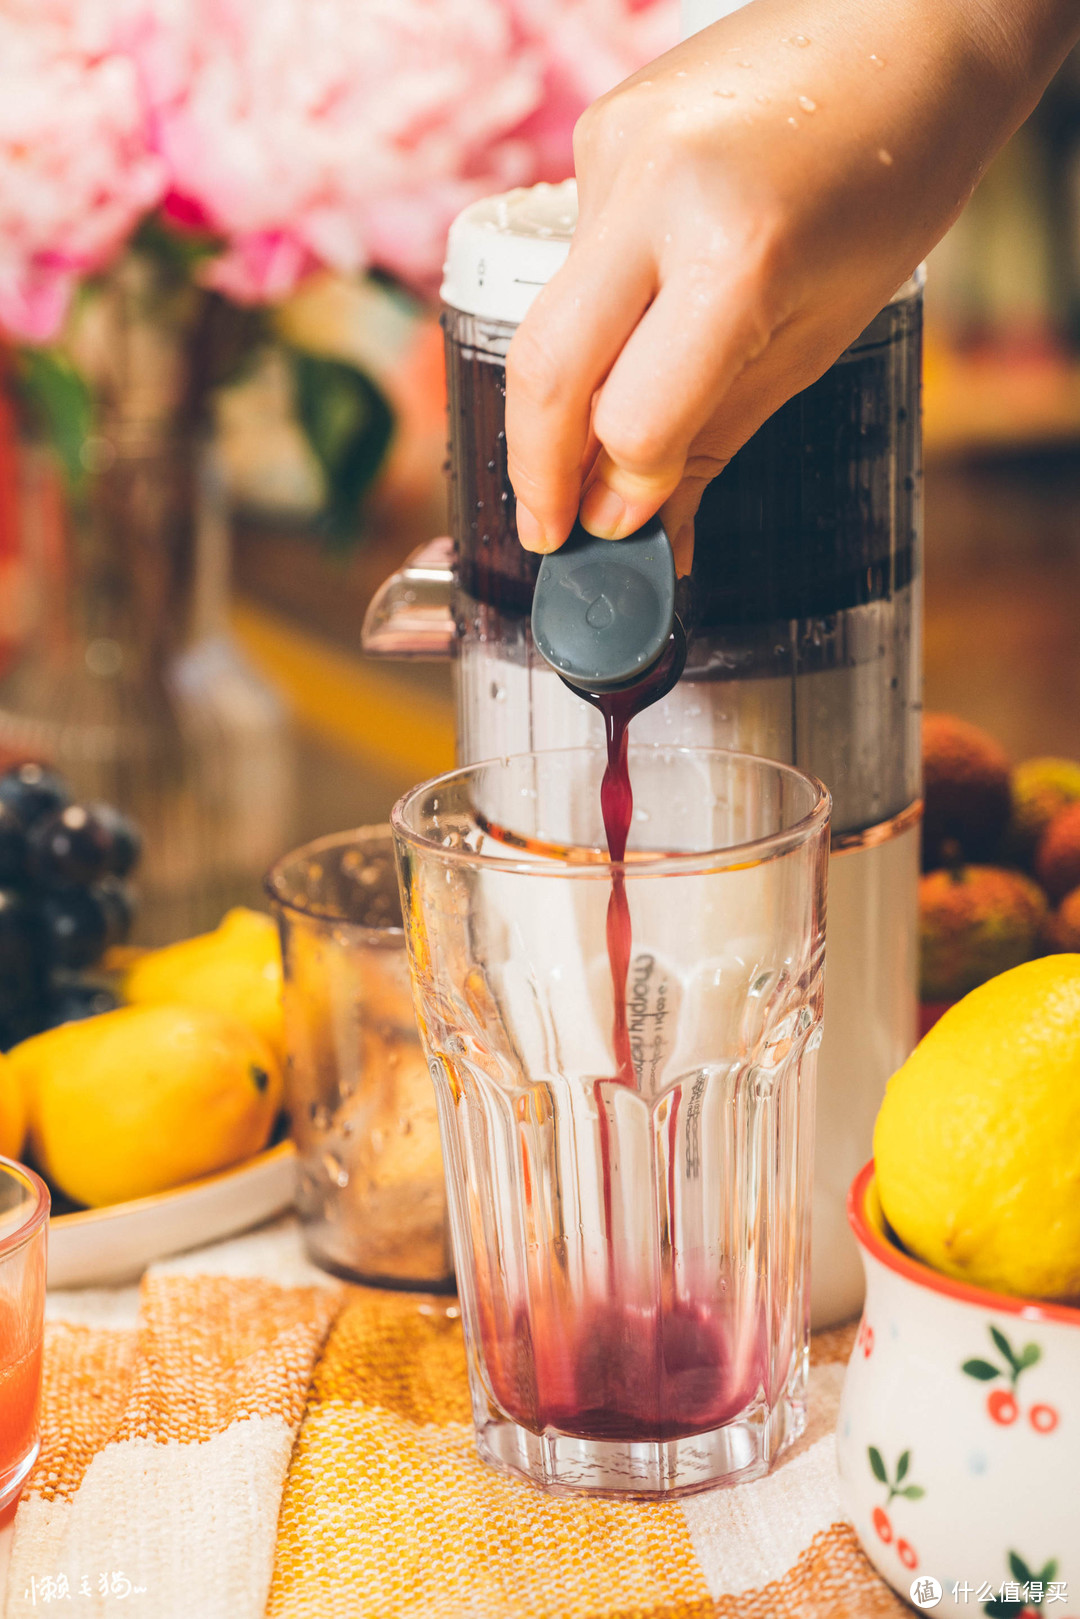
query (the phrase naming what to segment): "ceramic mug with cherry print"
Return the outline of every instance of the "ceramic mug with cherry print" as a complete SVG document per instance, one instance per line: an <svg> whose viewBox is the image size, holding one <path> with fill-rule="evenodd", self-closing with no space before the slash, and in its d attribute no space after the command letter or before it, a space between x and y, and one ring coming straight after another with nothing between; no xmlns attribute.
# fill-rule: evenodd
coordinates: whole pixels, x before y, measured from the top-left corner
<svg viewBox="0 0 1080 1619"><path fill-rule="evenodd" d="M849 1216L867 1275L866 1305L845 1379L836 1439L843 1497L859 1541L879 1572L906 1599L914 1574L934 1576L945 1589L935 1614L969 1618L981 1609L953 1598L952 1586L968 1581L976 1589L1008 1565L1010 1550L1020 1547L1032 1568L1053 1565L1069 1592L1069 1604L1050 1611L1074 1613L1080 1596L1080 1494L1075 1483L1080 1460L1080 1309L996 1295L946 1278L906 1254L886 1225L869 1163L856 1178L849 1197Z"/></svg>

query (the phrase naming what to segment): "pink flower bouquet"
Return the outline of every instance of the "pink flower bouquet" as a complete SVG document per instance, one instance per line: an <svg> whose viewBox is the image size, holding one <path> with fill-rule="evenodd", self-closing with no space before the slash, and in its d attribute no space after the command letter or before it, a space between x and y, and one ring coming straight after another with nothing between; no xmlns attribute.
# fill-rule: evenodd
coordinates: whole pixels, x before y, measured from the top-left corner
<svg viewBox="0 0 1080 1619"><path fill-rule="evenodd" d="M587 103L673 39L673 0L316 0L0 0L0 325L16 338L39 343L57 336L78 279L107 265L144 216L158 207L176 228L204 232L218 248L200 270L207 283L239 302L275 301L319 264L352 273L375 265L426 291L435 283L448 221L474 195L569 172L572 125Z"/></svg>
<svg viewBox="0 0 1080 1619"><path fill-rule="evenodd" d="M46 342L58 333L77 280L106 263L125 242L139 218L159 202L167 186L166 164L148 141L148 124L137 63L114 49L87 6L58 9L29 0L23 5L0 5L0 327L29 342Z"/></svg>
<svg viewBox="0 0 1080 1619"><path fill-rule="evenodd" d="M118 273L126 246L158 265L171 289L170 318L187 320L188 378L178 386L190 414L253 344L278 339L250 308L280 302L311 271L323 266L350 276L377 267L426 296L436 288L448 223L476 195L570 172L572 126L587 103L671 42L676 0L0 0L0 337L25 346L20 373L50 410L91 420L95 382L54 345L72 337L69 313L79 284L107 273L125 289L146 283ZM388 437L389 419L365 382L308 357L297 371L298 409L332 488L339 482L352 504L356 492L341 467L369 465L372 422ZM303 405L351 392L357 434L368 433L365 458L348 438L337 445L338 468ZM77 435L69 418L53 436L68 445L68 470L77 476Z"/></svg>

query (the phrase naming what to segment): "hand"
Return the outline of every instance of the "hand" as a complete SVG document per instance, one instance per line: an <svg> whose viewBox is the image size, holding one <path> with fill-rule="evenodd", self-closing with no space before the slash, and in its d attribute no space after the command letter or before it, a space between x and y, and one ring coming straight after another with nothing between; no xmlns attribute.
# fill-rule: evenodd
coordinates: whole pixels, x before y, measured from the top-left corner
<svg viewBox="0 0 1080 1619"><path fill-rule="evenodd" d="M598 536L624 538L662 507L681 572L688 571L700 493L756 428L787 399L819 377L880 310L960 212L989 156L1024 118L1080 30L1076 0L758 0L679 46L587 109L574 134L580 218L567 262L540 295L513 340L507 360L506 429L520 540L533 552L559 548L577 516Z"/></svg>

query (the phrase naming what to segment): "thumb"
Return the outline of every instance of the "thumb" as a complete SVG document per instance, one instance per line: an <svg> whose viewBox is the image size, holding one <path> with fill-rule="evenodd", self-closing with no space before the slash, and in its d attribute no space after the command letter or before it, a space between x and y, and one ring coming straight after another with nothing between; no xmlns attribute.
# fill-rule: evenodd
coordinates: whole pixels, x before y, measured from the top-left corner
<svg viewBox="0 0 1080 1619"><path fill-rule="evenodd" d="M644 471L636 471L614 460L608 450L601 448L585 484L580 510L580 520L588 531L600 538L621 539L633 533L651 518L678 487L683 473L683 461L672 462Z"/></svg>

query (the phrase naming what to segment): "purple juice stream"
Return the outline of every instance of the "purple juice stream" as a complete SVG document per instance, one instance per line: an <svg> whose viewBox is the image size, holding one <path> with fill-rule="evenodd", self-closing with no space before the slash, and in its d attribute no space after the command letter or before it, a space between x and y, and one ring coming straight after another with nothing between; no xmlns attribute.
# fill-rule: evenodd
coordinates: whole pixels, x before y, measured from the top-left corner
<svg viewBox="0 0 1080 1619"><path fill-rule="evenodd" d="M613 995L613 1044L616 1070L612 1082L635 1090L637 1082L628 1028L626 994L632 946L632 929L623 865L633 810L633 796L628 763L628 727L639 706L633 700L637 694L634 690L599 697L595 702L604 717L608 761L601 786L601 807L612 870L606 921L606 940ZM616 1255L614 1246L610 1130L607 1103L602 1090L607 1080L600 1078L593 1082L601 1149L604 1214L610 1285L615 1290Z"/></svg>
<svg viewBox="0 0 1080 1619"><path fill-rule="evenodd" d="M517 1311L500 1323L489 1317L484 1323L485 1359L493 1390L502 1408L534 1432L549 1428L587 1438L631 1442L669 1440L711 1430L732 1419L753 1400L766 1372L762 1322L755 1309L746 1315L723 1298L721 1278L700 1301L678 1296L669 1282L670 1262L661 1263L660 1296L643 1302L639 1277L621 1276L614 1224L611 1124L604 1087L612 1083L635 1091L638 1083L627 1019L627 983L632 951L632 928L623 865L634 806L628 763L628 728L635 715L650 704L662 674L656 673L630 690L589 697L604 715L608 763L601 786L601 806L612 870L605 930L612 985L615 1074L593 1082L600 1142L607 1263L607 1290L580 1295L573 1283L549 1292L543 1307ZM667 1195L670 1244L674 1247L676 1160L680 1090L673 1091L669 1102Z"/></svg>
<svg viewBox="0 0 1080 1619"><path fill-rule="evenodd" d="M667 677L668 662L666 656L646 677L628 690L592 695L589 700L601 711L605 726L607 763L601 786L601 810L612 868L611 889L606 918L606 939L613 996L613 1042L616 1070L611 1082L636 1090L637 1080L627 1020L627 983L633 946L632 927L623 866L633 811L633 794L628 761L628 732L632 719L652 703L656 689ZM604 1206L611 1284L615 1286L615 1254L613 1240L610 1129L602 1086L609 1081L599 1079L593 1083L600 1133ZM674 1209L674 1164L680 1091L674 1091L670 1104L669 1135L668 1206Z"/></svg>

